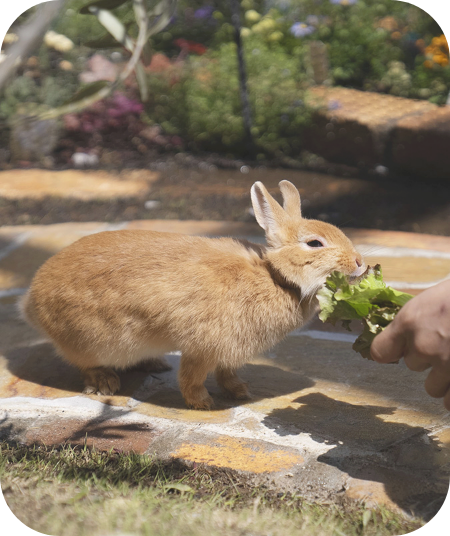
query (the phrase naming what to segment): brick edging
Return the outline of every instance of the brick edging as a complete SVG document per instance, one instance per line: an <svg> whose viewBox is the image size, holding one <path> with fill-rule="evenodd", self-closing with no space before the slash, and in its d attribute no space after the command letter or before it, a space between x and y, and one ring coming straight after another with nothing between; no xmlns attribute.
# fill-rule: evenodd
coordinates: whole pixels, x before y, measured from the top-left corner
<svg viewBox="0 0 450 536"><path fill-rule="evenodd" d="M450 179L450 106L440 107L426 101L421 101L345 88L328 88L320 86L310 89L310 96L313 103L322 107L315 113L312 125L308 128L305 138L305 148L318 154L330 161L365 168L372 168L381 165L398 174L434 179Z"/></svg>

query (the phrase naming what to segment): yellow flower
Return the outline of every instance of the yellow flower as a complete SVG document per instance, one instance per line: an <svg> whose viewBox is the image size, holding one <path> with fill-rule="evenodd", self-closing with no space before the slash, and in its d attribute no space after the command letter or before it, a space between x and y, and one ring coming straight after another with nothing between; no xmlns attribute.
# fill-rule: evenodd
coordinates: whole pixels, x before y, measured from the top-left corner
<svg viewBox="0 0 450 536"><path fill-rule="evenodd" d="M275 31L268 36L268 40L272 42L279 42L283 37L283 33L280 31Z"/></svg>
<svg viewBox="0 0 450 536"><path fill-rule="evenodd" d="M261 19L261 16L257 11L253 10L249 10L245 12L245 20L249 23L253 24L257 22Z"/></svg>
<svg viewBox="0 0 450 536"><path fill-rule="evenodd" d="M12 33L7 33L4 39L4 44L11 44L17 41L18 40L18 36L16 34Z"/></svg>
<svg viewBox="0 0 450 536"><path fill-rule="evenodd" d="M61 34L57 34L56 32L52 31L48 31L44 37L44 43L50 48L52 48L60 52L67 52L73 49L74 43L70 39L65 36Z"/></svg>
<svg viewBox="0 0 450 536"><path fill-rule="evenodd" d="M442 65L442 64L447 58L442 54L435 54L433 57L433 61L438 64Z"/></svg>

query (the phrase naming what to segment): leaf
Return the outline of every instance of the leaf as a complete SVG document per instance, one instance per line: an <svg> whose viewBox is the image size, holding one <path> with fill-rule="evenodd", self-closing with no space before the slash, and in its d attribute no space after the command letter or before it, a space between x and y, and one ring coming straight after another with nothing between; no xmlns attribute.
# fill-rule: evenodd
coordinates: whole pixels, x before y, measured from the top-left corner
<svg viewBox="0 0 450 536"><path fill-rule="evenodd" d="M400 308L408 302L413 296L386 286L384 282L380 265L368 268L364 274L358 278L352 280L340 272L333 272L327 279L324 286L317 294L320 307L319 318L324 322L328 322L334 325L341 320L343 327L350 330L349 324L351 320L362 319L363 331L353 344L353 349L364 357L370 359L370 347L374 337L384 329L394 319Z"/></svg>
<svg viewBox="0 0 450 536"><path fill-rule="evenodd" d="M102 36L96 39L82 43L86 46L97 49L112 48L116 48L121 45L123 46L123 44L113 37L110 33L107 33ZM131 26L136 24L132 21L124 25L127 32Z"/></svg>
<svg viewBox="0 0 450 536"><path fill-rule="evenodd" d="M110 34L106 34L99 38L85 42L83 45L92 48L97 49L116 48L122 45Z"/></svg>
<svg viewBox="0 0 450 536"><path fill-rule="evenodd" d="M114 15L109 11L100 9L95 12L98 20L113 37L120 43L132 52L134 49L134 45L133 41L127 34L127 30L124 24Z"/></svg>
<svg viewBox="0 0 450 536"><path fill-rule="evenodd" d="M100 80L84 86L71 97L70 99L63 103L62 107L63 106L77 102L93 95L111 83L105 80Z"/></svg>
<svg viewBox="0 0 450 536"><path fill-rule="evenodd" d="M161 0L152 10L148 12L148 16L157 16L156 20L152 23L150 25L147 32L147 38L161 31L169 24L170 20L173 15L175 11L176 5L176 0Z"/></svg>
<svg viewBox="0 0 450 536"><path fill-rule="evenodd" d="M385 302L390 302L400 306L401 307L405 305L409 300L413 298L413 296L407 293L401 292L394 289L390 287L387 287L378 294L376 298L376 302L381 304Z"/></svg>
<svg viewBox="0 0 450 536"><path fill-rule="evenodd" d="M83 489L85 490L82 490L76 495L72 498L65 502L67 503L64 504L69 504L67 505L73 504L84 498L84 497L88 495L88 489Z"/></svg>
<svg viewBox="0 0 450 536"><path fill-rule="evenodd" d="M99 9L110 9L108 10L114 9L130 1L131 0L100 0L94 1L89 3L82 7L79 11L80 14L86 14L91 15L94 13L90 9L91 7L95 7Z"/></svg>
<svg viewBox="0 0 450 536"><path fill-rule="evenodd" d="M153 50L152 41L148 40L143 49L141 57L142 58L142 62L145 66L149 66L151 62L153 54Z"/></svg>
<svg viewBox="0 0 450 536"><path fill-rule="evenodd" d="M372 511L370 510L365 510L363 514L362 519L363 527L366 528L369 522L372 517Z"/></svg>
<svg viewBox="0 0 450 536"><path fill-rule="evenodd" d="M143 102L147 102L149 96L147 78L143 65L140 60L136 65L135 69L136 77L138 84L142 103Z"/></svg>
<svg viewBox="0 0 450 536"><path fill-rule="evenodd" d="M185 484L179 483L175 483L171 484L167 484L163 486L164 491L175 490L182 492L191 492L191 494L194 490L189 486Z"/></svg>

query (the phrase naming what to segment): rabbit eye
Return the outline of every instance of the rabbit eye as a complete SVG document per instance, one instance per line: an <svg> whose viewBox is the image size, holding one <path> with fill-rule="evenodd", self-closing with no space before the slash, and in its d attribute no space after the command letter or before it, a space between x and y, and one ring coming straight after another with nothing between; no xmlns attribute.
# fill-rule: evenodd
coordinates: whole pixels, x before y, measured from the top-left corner
<svg viewBox="0 0 450 536"><path fill-rule="evenodd" d="M310 247L316 248L320 247L323 247L323 243L318 240L310 240L312 241L308 241L307 244Z"/></svg>

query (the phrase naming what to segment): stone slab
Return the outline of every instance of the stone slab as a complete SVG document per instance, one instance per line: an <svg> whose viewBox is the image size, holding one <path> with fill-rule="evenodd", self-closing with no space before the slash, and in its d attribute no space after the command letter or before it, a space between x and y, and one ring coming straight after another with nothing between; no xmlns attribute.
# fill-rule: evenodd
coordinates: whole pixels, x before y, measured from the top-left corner
<svg viewBox="0 0 450 536"><path fill-rule="evenodd" d="M41 169L33 169L32 174L27 170L15 169L0 172L0 196L7 199L15 199L30 198L39 199L47 196L70 197L86 201L98 199L105 200L119 198L142 196L149 190L149 186L159 178L159 173L145 170L124 171L118 175L104 171L91 171L73 170L53 171Z"/></svg>

